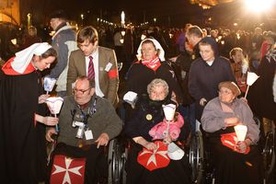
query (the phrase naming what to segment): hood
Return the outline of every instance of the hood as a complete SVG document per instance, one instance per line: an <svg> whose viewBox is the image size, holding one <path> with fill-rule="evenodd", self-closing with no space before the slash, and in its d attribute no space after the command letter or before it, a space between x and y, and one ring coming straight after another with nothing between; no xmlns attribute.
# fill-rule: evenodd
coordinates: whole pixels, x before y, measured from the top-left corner
<svg viewBox="0 0 276 184"><path fill-rule="evenodd" d="M201 44L202 42L210 44L214 52L215 57L219 56L219 52L218 45L215 39L211 37L207 36L208 37L204 37L200 42Z"/></svg>

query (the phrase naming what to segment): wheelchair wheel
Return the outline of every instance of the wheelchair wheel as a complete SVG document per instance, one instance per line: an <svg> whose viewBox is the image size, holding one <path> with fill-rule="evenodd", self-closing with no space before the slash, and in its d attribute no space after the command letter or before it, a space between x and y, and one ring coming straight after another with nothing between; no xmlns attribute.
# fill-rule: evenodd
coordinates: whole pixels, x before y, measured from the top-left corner
<svg viewBox="0 0 276 184"><path fill-rule="evenodd" d="M253 118L255 122L258 126L259 130L261 126L261 122L259 118L255 116L253 116Z"/></svg>
<svg viewBox="0 0 276 184"><path fill-rule="evenodd" d="M200 183L202 182L203 172L203 163L204 157L203 140L202 133L199 131L197 131L191 140L189 154L189 162L191 166L192 170L192 181L195 183Z"/></svg>
<svg viewBox="0 0 276 184"><path fill-rule="evenodd" d="M263 151L264 166L265 174L265 180L267 184L273 183L273 172L275 168L275 133L275 129L272 130L272 131L268 133L266 137L265 144Z"/></svg>
<svg viewBox="0 0 276 184"><path fill-rule="evenodd" d="M125 165L125 164L127 157L125 145L122 144L119 139L114 139L109 142L108 158L108 184L124 184L126 180Z"/></svg>

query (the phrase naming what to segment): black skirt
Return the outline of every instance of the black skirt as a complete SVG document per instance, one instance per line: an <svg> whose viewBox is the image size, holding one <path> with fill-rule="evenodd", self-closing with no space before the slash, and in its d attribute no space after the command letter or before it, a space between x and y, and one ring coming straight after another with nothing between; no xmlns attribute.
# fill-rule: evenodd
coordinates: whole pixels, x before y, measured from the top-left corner
<svg viewBox="0 0 276 184"><path fill-rule="evenodd" d="M259 184L263 182L263 178L264 174L263 173L262 156L260 150L258 146L250 146L250 151L248 154L244 154L236 152L229 148L223 145L222 144L219 138L210 138L210 153L214 169L215 183L218 184L243 184L247 183L254 184Z"/></svg>

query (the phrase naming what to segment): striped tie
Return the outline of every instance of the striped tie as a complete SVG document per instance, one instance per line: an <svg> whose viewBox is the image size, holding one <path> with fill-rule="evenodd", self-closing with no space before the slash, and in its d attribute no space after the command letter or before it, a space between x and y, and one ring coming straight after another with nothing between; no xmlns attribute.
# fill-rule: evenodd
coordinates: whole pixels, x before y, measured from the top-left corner
<svg viewBox="0 0 276 184"><path fill-rule="evenodd" d="M89 60L88 73L88 78L90 79L94 79L95 78L95 74L93 62L93 57L91 56L89 56Z"/></svg>

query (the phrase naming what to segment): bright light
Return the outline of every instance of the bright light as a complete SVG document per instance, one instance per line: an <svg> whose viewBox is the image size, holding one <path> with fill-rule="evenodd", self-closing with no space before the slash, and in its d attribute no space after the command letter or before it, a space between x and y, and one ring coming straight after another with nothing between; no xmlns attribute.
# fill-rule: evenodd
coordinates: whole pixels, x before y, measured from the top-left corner
<svg viewBox="0 0 276 184"><path fill-rule="evenodd" d="M274 0L244 0L245 5L248 10L256 12L262 12L266 11L271 8L274 2Z"/></svg>
<svg viewBox="0 0 276 184"><path fill-rule="evenodd" d="M124 36L125 35L125 31L123 31L125 30L121 31L121 35Z"/></svg>
<svg viewBox="0 0 276 184"><path fill-rule="evenodd" d="M125 14L123 10L121 13L121 24L124 25L125 23Z"/></svg>

